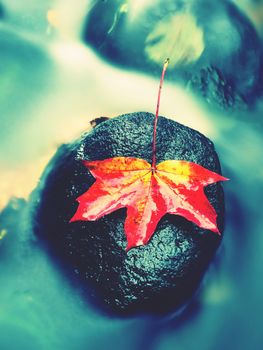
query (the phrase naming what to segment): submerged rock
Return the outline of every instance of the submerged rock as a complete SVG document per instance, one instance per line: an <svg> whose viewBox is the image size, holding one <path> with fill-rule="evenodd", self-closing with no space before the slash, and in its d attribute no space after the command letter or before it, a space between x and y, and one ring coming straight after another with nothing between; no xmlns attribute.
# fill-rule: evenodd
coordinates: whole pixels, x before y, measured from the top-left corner
<svg viewBox="0 0 263 350"><path fill-rule="evenodd" d="M226 79L234 94L245 100L245 106L252 106L258 98L262 97L262 47L257 32L249 20L233 3L228 1L193 0L186 0L149 1L145 2L112 0L113 1L97 1L89 10L84 28L83 39L89 45L100 55L115 64L123 67L135 69L159 78L161 68L166 58L170 58L169 74L165 77L184 85L193 78L197 77L201 79L202 71L212 66L219 70ZM210 103L225 109L223 90L218 89L219 100L211 99ZM244 105L231 103L231 109L238 109ZM195 84L192 90L200 94L199 85ZM213 94L213 85L212 90L209 94Z"/></svg>
<svg viewBox="0 0 263 350"><path fill-rule="evenodd" d="M22 218L27 204L24 199L20 198L12 197L0 213L0 248L4 248L1 252L1 260L5 256L10 258L11 253L10 251L14 248L10 244L11 241L18 242L17 236L17 232L20 232L23 228L24 223Z"/></svg>
<svg viewBox="0 0 263 350"><path fill-rule="evenodd" d="M238 94L230 81L228 81L218 69L214 67L208 67L202 69L197 75L192 77L188 84L188 89L193 91L198 92L205 100L208 104L222 108L226 110L230 109L247 110L247 104L244 98Z"/></svg>
<svg viewBox="0 0 263 350"><path fill-rule="evenodd" d="M192 296L198 285L222 238L212 232L200 228L180 216L167 214L159 223L154 235L147 245L125 251L126 241L124 230L124 222L126 215L126 209L121 209L94 222L69 222L77 208L76 198L88 189L96 181L82 163L82 159L99 160L119 156L129 156L141 158L151 161L152 145L153 115L148 113L140 112L125 115L103 122L73 143L61 146L54 157L50 162L41 178L38 186L31 196L31 210L34 233L49 245L51 250L79 280L88 297L93 296L96 304L112 312L130 314L138 312L162 313L174 310L185 303ZM212 142L196 131L160 116L157 131L157 163L168 159L182 159L198 163L212 171L220 173L220 164ZM223 190L220 184L214 184L206 187L206 194L217 212L219 230L223 232L224 210Z"/></svg>

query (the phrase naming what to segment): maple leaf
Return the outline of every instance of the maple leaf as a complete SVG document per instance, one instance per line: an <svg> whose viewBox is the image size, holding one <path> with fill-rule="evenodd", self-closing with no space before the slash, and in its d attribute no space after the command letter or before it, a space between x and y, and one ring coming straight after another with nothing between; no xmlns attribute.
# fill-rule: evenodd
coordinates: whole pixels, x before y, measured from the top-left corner
<svg viewBox="0 0 263 350"><path fill-rule="evenodd" d="M151 238L160 219L167 213L180 215L193 222L202 228L210 230L220 234L216 222L217 215L204 193L204 187L210 184L227 179L197 164L181 160L167 160L156 165L156 135L161 91L165 73L170 59L165 59L159 86L156 113L154 121L152 151L152 164L142 159L127 157L118 157L94 161L84 161L84 165L89 169L92 175L96 178L96 182L83 194L77 200L79 204L78 209L70 221L86 220L91 221L96 220L120 208L127 208L127 216L124 227L127 238L127 249L146 244Z"/></svg>
<svg viewBox="0 0 263 350"><path fill-rule="evenodd" d="M146 161L142 159L126 157L116 157L98 161L84 161L84 165L89 169L92 175L96 178L96 182L83 194L78 198L79 206L71 221L84 220L92 221L121 208L127 207L127 216L124 229L127 236L127 250L133 247L146 244L152 236L160 219L167 213L180 215L193 222L200 227L219 233L216 222L217 215L204 193L204 186L227 179L194 163L180 160L169 160L161 162L154 168Z"/></svg>

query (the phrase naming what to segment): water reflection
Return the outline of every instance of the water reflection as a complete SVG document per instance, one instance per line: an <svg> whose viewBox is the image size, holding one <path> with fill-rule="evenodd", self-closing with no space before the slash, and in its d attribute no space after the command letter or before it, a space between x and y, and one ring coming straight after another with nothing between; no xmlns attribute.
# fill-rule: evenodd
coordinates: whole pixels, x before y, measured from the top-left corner
<svg viewBox="0 0 263 350"><path fill-rule="evenodd" d="M187 310L178 317L171 315L163 319L138 318L126 319L110 319L99 314L83 301L81 294L60 272L28 229L26 200L10 199L11 195L26 197L35 185L38 177L50 156L62 142L68 142L89 127L89 121L99 116L113 116L127 112L142 110L154 111L158 81L152 78L112 67L100 59L77 39L81 24L69 17L72 0L63 13L70 26L62 25L61 33L56 29L48 30L47 11L54 7L63 8L61 1L40 2L24 1L23 6L14 1L2 1L5 15L0 28L0 70L1 74L0 155L0 204L2 211L0 215L0 329L0 349L103 349L114 343L115 350L130 349L162 350L179 349L260 349L262 344L260 307L262 303L263 282L260 277L263 260L262 211L261 207L263 169L262 152L263 145L261 121L262 107L259 103L256 109L243 114L219 113L205 107L192 96L173 84L166 82L160 113L203 132L214 141L222 163L223 173L232 180L225 185L227 219L224 239L213 264L205 277L201 287ZM41 18L40 24L20 20L24 11L37 12ZM80 10L91 4L87 1L81 1L77 11L79 19L84 18Z"/></svg>

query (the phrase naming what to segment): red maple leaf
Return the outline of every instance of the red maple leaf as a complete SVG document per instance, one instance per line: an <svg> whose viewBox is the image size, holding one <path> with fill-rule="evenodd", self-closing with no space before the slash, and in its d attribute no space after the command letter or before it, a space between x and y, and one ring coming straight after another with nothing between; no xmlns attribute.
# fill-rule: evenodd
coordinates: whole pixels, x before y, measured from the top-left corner
<svg viewBox="0 0 263 350"><path fill-rule="evenodd" d="M142 159L125 157L117 157L99 161L84 161L85 165L96 179L95 183L82 195L78 198L79 206L71 221L86 220L92 221L121 208L127 207L127 217L125 223L125 231L128 243L127 250L133 247L145 244L150 240L160 219L167 213L180 215L193 222L200 227L219 233L216 222L217 215L204 193L203 189L206 185L227 179L194 163L177 160L169 160L161 162L154 168L146 161Z"/></svg>
<svg viewBox="0 0 263 350"><path fill-rule="evenodd" d="M146 244L152 236L160 219L167 213L179 215L193 222L200 227L220 234L216 222L217 215L204 193L204 187L210 184L227 179L194 163L181 160L167 160L156 165L156 130L159 108L160 94L166 68L168 63L165 63L160 83L153 137L153 155L152 164L142 159L127 157L118 157L94 161L84 161L84 165L89 169L92 175L96 178L96 182L83 194L76 200L80 203L77 210L70 222L81 220L93 221L118 209L127 207L127 217L125 223L125 231L127 238L127 249Z"/></svg>

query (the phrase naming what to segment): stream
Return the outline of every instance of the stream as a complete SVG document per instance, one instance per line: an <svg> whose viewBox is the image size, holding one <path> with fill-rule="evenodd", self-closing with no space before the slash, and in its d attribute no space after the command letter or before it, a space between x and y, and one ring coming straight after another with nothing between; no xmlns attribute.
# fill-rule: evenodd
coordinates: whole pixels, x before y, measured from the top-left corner
<svg viewBox="0 0 263 350"><path fill-rule="evenodd" d="M61 16L68 19L67 25L55 26L60 19L50 10L56 1L48 1L43 5L32 5L32 1L24 1L24 7L11 0L2 2L8 16L0 22L0 170L0 349L7 350L25 349L30 350L100 350L113 347L117 350L181 350L262 349L263 281L262 277L263 255L263 231L262 198L263 189L262 124L263 102L259 101L251 111L220 111L206 104L180 86L170 81L164 82L160 110L160 114L200 131L213 141L221 162L222 174L231 180L223 184L226 204L226 223L223 241L195 296L186 310L180 316L171 314L164 317L141 316L128 318L111 317L97 312L92 305L88 304L41 247L29 228L29 218L27 212L27 202L30 192L36 187L39 176L60 144L70 142L90 128L90 121L99 116L114 117L128 112L145 111L154 113L158 89L158 80L146 74L114 66L100 57L79 39L81 13L89 1L78 0L79 5L72 16L67 5ZM49 10L49 23L40 16ZM27 13L29 19L24 23L22 13ZM61 8L63 2L57 0L57 8Z"/></svg>

